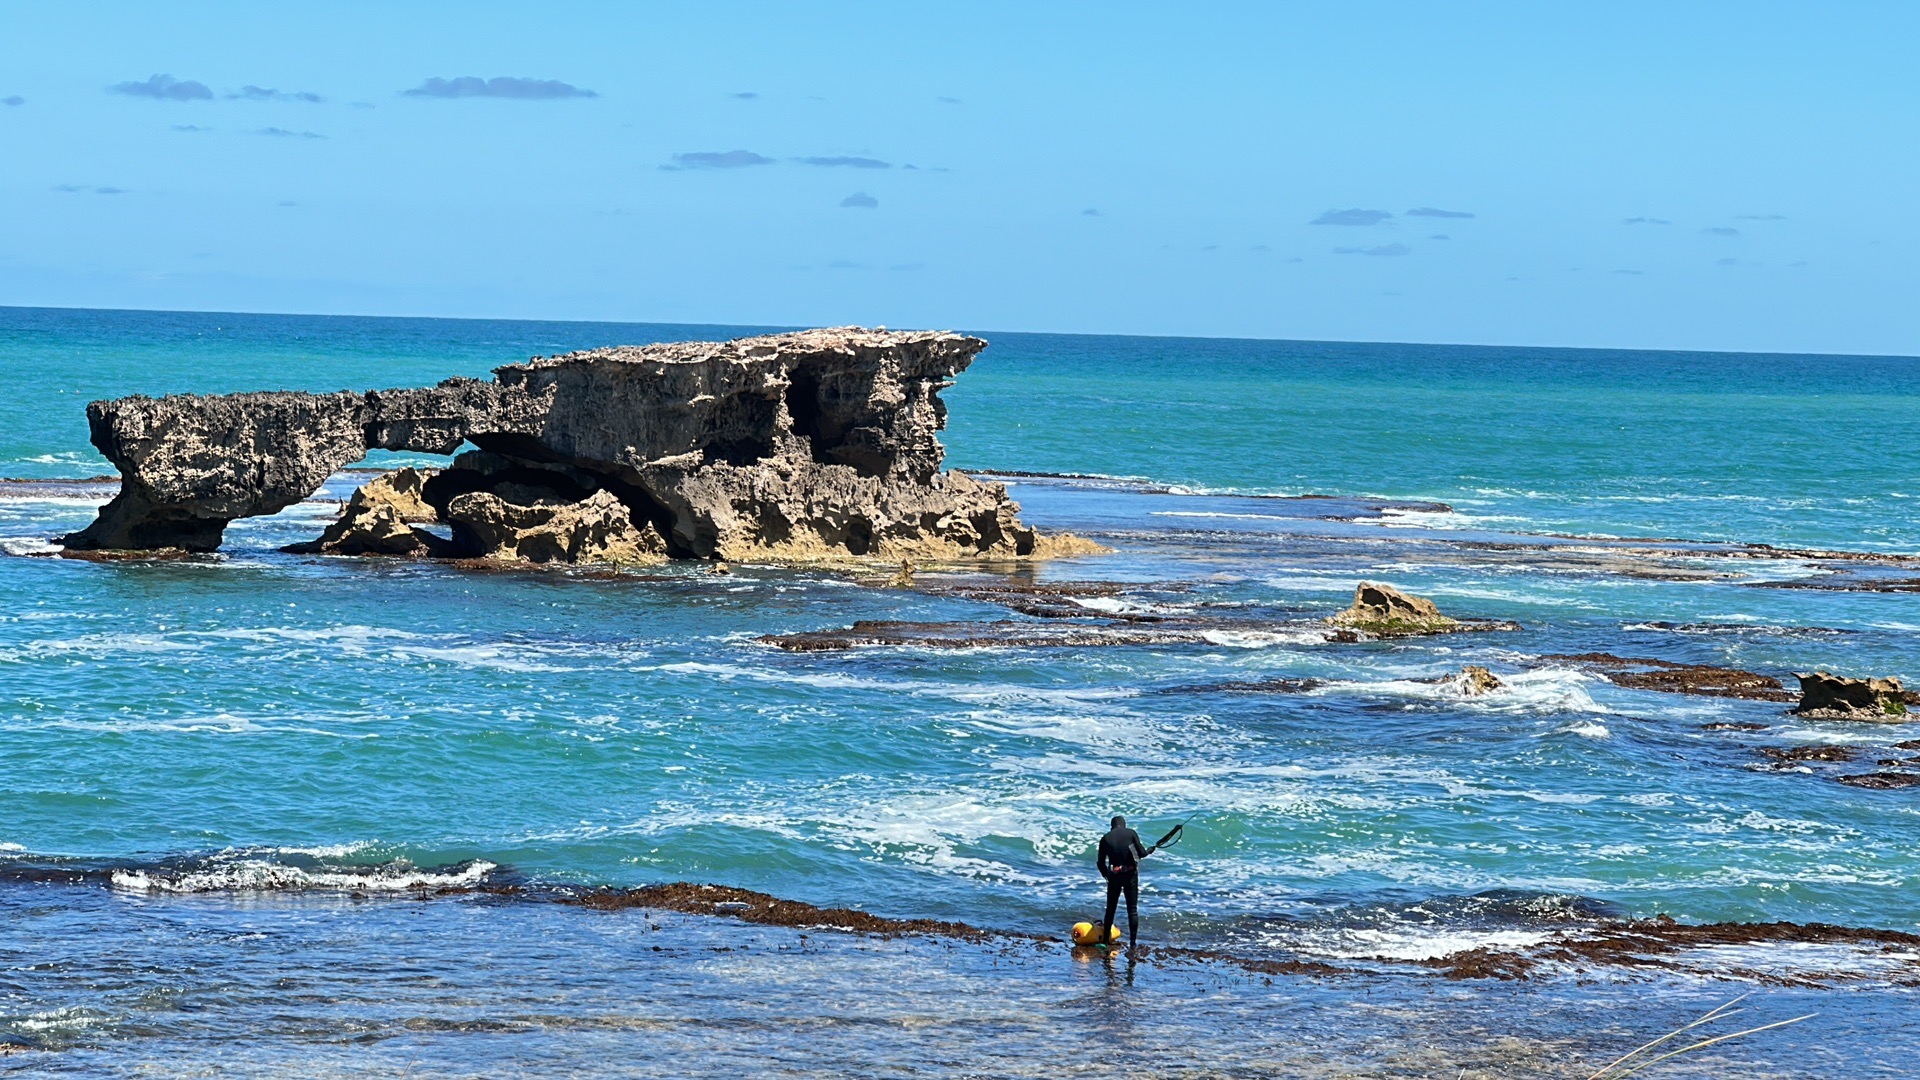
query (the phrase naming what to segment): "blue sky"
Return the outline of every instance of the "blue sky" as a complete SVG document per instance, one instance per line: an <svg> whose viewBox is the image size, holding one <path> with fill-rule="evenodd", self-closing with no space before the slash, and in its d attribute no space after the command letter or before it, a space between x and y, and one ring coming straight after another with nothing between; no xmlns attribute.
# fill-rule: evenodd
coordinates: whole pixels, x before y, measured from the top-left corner
<svg viewBox="0 0 1920 1080"><path fill-rule="evenodd" d="M6 3L0 21L0 304L786 324L875 323L979 329L1920 354L1920 4L1611 4L825 5L87 5Z"/></svg>

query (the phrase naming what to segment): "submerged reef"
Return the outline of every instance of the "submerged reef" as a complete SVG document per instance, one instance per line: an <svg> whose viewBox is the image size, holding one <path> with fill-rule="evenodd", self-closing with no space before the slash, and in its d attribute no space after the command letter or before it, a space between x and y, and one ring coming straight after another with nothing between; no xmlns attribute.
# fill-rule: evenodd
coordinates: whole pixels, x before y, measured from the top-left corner
<svg viewBox="0 0 1920 1080"><path fill-rule="evenodd" d="M343 554L415 554L559 561L641 562L677 558L773 561L1007 559L1096 552L1099 545L1071 536L1043 536L1022 523L1003 486L942 470L945 407L938 395L987 343L958 334L838 328L739 339L595 349L500 367L491 383L458 377L427 388L325 394L281 392L122 398L88 405L91 441L121 471L122 489L90 526L61 540L70 550L215 550L232 519L277 512L312 495L329 476L375 449L439 454L474 446L430 478L403 470L358 492L340 520L306 550ZM451 537L417 528L426 507Z"/></svg>

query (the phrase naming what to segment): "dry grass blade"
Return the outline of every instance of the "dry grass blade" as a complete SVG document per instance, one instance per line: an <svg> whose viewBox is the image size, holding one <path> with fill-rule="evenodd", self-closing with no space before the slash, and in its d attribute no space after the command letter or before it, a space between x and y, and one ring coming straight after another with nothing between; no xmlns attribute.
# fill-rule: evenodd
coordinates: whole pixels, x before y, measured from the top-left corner
<svg viewBox="0 0 1920 1080"><path fill-rule="evenodd" d="M1606 1080L1614 1080L1631 1075L1660 1062L1713 1044L1744 1036L1801 1022L1818 1014L1805 1014L1800 1016L1703 1040L1637 1063L1631 1067L1612 1074Z"/></svg>
<svg viewBox="0 0 1920 1080"><path fill-rule="evenodd" d="M1740 1010L1727 1011L1750 995L1744 994L1718 1006L1691 1022L1666 1034L1639 1046L1604 1066L1589 1076L1586 1080L1601 1080L1611 1071L1648 1050L1675 1038L1692 1029L1730 1015Z"/></svg>
<svg viewBox="0 0 1920 1080"><path fill-rule="evenodd" d="M1806 1014L1797 1017L1732 1033L1701 1041L1642 1062L1629 1069L1616 1073L1614 1077L1625 1077L1659 1062L1712 1044L1763 1031L1786 1026L1806 1020L1817 1014Z"/></svg>

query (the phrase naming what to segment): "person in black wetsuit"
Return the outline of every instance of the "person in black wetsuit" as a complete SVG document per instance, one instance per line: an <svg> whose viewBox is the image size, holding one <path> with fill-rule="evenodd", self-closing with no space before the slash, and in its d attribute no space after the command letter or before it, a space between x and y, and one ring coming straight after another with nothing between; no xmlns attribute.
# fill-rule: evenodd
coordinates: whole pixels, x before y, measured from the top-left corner
<svg viewBox="0 0 1920 1080"><path fill-rule="evenodd" d="M1118 901L1123 892L1126 898L1130 949L1137 945L1139 861L1156 849L1144 847L1138 834L1127 826L1124 816L1116 816L1111 819L1111 830L1099 840L1096 865L1107 885L1106 907L1099 940L1103 945L1111 939Z"/></svg>

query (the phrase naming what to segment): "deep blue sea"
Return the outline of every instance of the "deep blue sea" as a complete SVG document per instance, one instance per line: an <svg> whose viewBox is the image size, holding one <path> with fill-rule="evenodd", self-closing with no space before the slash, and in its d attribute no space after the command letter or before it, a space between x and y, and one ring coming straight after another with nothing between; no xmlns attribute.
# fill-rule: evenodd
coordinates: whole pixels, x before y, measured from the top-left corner
<svg viewBox="0 0 1920 1080"><path fill-rule="evenodd" d="M854 573L739 565L732 574L479 573L431 563L281 554L322 529L361 473L278 515L235 523L213 559L95 563L48 557L48 538L83 526L111 490L99 484L0 483L0 1050L0 1071L188 1074L1075 1075L1576 1076L1740 993L1752 1025L1815 1011L1817 1018L1661 1065L1659 1075L1913 1075L1920 954L1796 945L1704 950L1663 965L1449 981L1421 963L1472 948L1529 948L1611 918L1820 923L1920 932L1920 791L1853 788L1838 776L1900 768L1920 725L1800 721L1783 704L1623 688L1566 655L1596 653L1759 671L1920 676L1920 359L1013 334L960 328L991 345L946 394L948 466L1002 475L1033 525L1094 536L1115 553L976 577L929 568L914 591ZM87 443L86 401L120 394L415 386L580 347L739 336L766 328L0 308L0 476L44 482L113 472ZM1146 865L1143 941L1368 969L1345 977L1255 976L1230 965L1088 962L1066 950L799 932L685 915L601 912L484 894L422 899L424 887L506 883L549 887L712 881L817 904L1053 934L1097 911L1091 844L1115 812L1151 836L1190 817L1184 840ZM1054 622L939 587L988 580L1120 583L1079 600L1089 621L1115 615L1207 623L1201 640L1130 645L783 652L756 639L877 619L939 623ZM1380 642L1334 643L1315 627L1364 580L1392 582L1462 616L1517 621L1514 631ZM1470 663L1489 667L1507 687L1475 698L1440 680ZM1851 763L1780 762L1764 748L1846 747Z"/></svg>

